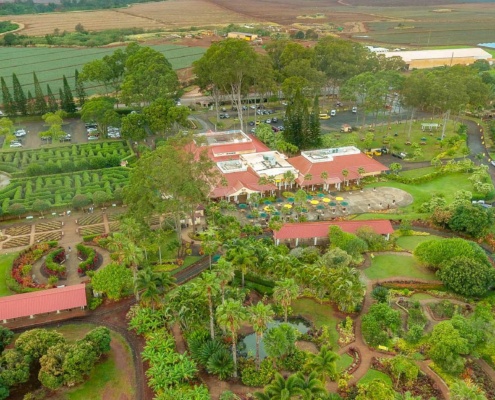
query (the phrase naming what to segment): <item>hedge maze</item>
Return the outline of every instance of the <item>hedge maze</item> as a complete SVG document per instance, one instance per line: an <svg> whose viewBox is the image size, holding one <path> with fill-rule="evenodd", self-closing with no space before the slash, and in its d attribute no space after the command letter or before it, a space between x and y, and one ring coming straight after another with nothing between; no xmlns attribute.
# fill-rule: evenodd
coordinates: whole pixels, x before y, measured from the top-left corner
<svg viewBox="0 0 495 400"><path fill-rule="evenodd" d="M27 150L20 150L8 151L0 153L0 171L4 171L12 174L14 178L25 176L35 176L87 170L107 168L120 166L121 160L132 155L131 151L125 141L94 143L83 144L66 146L54 148L46 148Z"/></svg>

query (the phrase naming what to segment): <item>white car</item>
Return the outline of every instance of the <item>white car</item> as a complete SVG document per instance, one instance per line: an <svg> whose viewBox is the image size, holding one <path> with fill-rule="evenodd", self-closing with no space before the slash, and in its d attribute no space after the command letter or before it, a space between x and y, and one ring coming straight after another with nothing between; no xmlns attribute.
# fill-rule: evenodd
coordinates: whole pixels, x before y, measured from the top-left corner
<svg viewBox="0 0 495 400"><path fill-rule="evenodd" d="M491 160L493 161L490 161L491 165L495 166L495 160Z"/></svg>
<svg viewBox="0 0 495 400"><path fill-rule="evenodd" d="M99 138L99 136L88 136L88 140L98 140Z"/></svg>
<svg viewBox="0 0 495 400"><path fill-rule="evenodd" d="M14 135L17 137L27 136L25 135L27 134L26 131L24 129L19 129L15 131Z"/></svg>
<svg viewBox="0 0 495 400"><path fill-rule="evenodd" d="M353 107L352 108L352 113L357 113L357 107L355 106Z"/></svg>
<svg viewBox="0 0 495 400"><path fill-rule="evenodd" d="M11 148L17 148L22 147L22 144L19 142L11 142L10 145Z"/></svg>
<svg viewBox="0 0 495 400"><path fill-rule="evenodd" d="M331 110L330 112L330 116L336 116L336 110Z"/></svg>
<svg viewBox="0 0 495 400"><path fill-rule="evenodd" d="M120 133L116 132L117 133L108 133L108 138L119 138L121 137Z"/></svg>

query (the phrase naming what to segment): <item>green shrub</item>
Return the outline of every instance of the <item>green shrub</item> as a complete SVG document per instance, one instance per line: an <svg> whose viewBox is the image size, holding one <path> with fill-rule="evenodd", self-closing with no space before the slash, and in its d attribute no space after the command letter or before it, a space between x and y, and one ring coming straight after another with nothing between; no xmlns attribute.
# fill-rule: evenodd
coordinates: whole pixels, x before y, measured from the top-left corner
<svg viewBox="0 0 495 400"><path fill-rule="evenodd" d="M102 304L103 300L102 298L98 297L93 297L90 301L89 308L90 310L94 310Z"/></svg>
<svg viewBox="0 0 495 400"><path fill-rule="evenodd" d="M277 369L290 371L292 372L301 370L301 366L305 364L307 357L306 353L301 350L297 349L292 353L285 357L282 357L276 360Z"/></svg>
<svg viewBox="0 0 495 400"><path fill-rule="evenodd" d="M261 369L257 370L253 359L245 360L240 360L241 374L241 379L243 384L247 386L260 387L266 385L272 381L275 373L276 372L271 361L267 358L262 361L259 368Z"/></svg>

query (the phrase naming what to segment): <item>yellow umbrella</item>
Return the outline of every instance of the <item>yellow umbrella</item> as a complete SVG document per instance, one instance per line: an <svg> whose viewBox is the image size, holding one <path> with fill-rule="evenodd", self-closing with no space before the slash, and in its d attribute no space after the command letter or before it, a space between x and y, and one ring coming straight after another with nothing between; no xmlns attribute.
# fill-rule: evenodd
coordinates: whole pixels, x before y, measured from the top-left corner
<svg viewBox="0 0 495 400"><path fill-rule="evenodd" d="M332 202L331 201L331 199L327 198L323 198L322 201L326 203Z"/></svg>
<svg viewBox="0 0 495 400"><path fill-rule="evenodd" d="M342 197L336 197L336 200L338 201L342 201L345 199Z"/></svg>
<svg viewBox="0 0 495 400"><path fill-rule="evenodd" d="M319 204L319 201L318 200L312 200L309 202L313 205L315 205Z"/></svg>
<svg viewBox="0 0 495 400"><path fill-rule="evenodd" d="M284 208L291 209L292 207L292 205L290 204L286 204L285 203Z"/></svg>

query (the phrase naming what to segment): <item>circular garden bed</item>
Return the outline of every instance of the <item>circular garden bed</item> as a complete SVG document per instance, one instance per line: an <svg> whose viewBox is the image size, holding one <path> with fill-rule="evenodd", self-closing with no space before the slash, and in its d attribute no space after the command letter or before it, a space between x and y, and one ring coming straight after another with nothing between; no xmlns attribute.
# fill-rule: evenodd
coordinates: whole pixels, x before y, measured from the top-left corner
<svg viewBox="0 0 495 400"><path fill-rule="evenodd" d="M82 244L78 244L76 247L77 251L77 256L80 261L78 268L78 273L80 277L86 276L86 271L94 271L98 269L102 265L103 259L102 255L96 251L93 247L86 246Z"/></svg>
<svg viewBox="0 0 495 400"><path fill-rule="evenodd" d="M60 247L47 254L43 263L40 270L42 275L47 278L54 276L60 279L67 279L67 269L64 264L66 260L66 256L65 249Z"/></svg>

